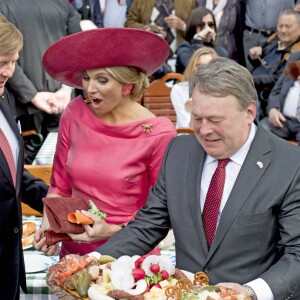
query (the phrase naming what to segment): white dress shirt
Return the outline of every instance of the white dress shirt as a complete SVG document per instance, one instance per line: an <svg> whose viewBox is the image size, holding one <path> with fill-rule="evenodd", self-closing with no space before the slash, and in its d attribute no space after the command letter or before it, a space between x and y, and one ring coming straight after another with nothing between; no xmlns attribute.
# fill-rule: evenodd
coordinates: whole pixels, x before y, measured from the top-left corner
<svg viewBox="0 0 300 300"><path fill-rule="evenodd" d="M295 81L293 85L290 88L286 97L284 104L283 111L283 115L287 116L288 117L296 117L296 115L297 107L300 95L300 85L298 81Z"/></svg>
<svg viewBox="0 0 300 300"><path fill-rule="evenodd" d="M256 130L256 125L253 123L251 127L251 130L247 140L243 146L233 155L230 157L230 161L226 167L226 175L223 193L221 201L217 224L218 224L223 210L225 206L238 175L241 168L250 148L252 142L255 136ZM203 212L204 205L207 193L211 179L217 167L218 161L212 157L207 155L202 172L200 198L201 212ZM259 278L254 280L247 284L255 291L258 300L274 300L273 294L268 285L263 279Z"/></svg>
<svg viewBox="0 0 300 300"><path fill-rule="evenodd" d="M186 127L190 127L191 113L186 110L185 107L185 103L189 98L189 84L187 81L183 81L173 85L170 94L171 101L173 105L174 109L176 113L176 128Z"/></svg>

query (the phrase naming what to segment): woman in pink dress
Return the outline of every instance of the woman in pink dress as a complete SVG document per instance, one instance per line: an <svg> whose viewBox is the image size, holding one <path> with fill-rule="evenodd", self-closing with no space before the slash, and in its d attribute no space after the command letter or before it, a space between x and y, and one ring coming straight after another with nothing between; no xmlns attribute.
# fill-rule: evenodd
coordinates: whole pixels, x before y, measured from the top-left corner
<svg viewBox="0 0 300 300"><path fill-rule="evenodd" d="M83 32L68 36L55 43L46 51L43 60L46 71L55 79L65 84L85 90L88 101L79 96L71 101L61 117L50 188L47 197L80 197L86 200L92 200L100 210L106 213L106 218L93 227L88 227L86 232L78 236L76 240L83 240L88 243L78 243L74 241L62 241L60 256L72 253L78 253L82 255L91 252L102 244L132 218L140 207L145 204L150 189L155 183L165 150L169 142L176 134L175 128L169 119L156 116L139 104L145 90L149 84L148 77L165 62L169 54L169 46L162 38L152 33L137 29L103 28ZM46 247L42 229L36 233L35 247L50 255L58 252L58 245ZM50 226L45 213L42 222L44 229Z"/></svg>

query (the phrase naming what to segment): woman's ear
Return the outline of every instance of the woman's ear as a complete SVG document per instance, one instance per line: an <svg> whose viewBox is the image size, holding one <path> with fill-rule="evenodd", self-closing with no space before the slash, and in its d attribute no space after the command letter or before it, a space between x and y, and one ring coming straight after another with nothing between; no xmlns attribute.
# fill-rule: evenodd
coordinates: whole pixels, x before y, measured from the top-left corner
<svg viewBox="0 0 300 300"><path fill-rule="evenodd" d="M131 84L125 84L122 89L122 96L126 96L130 94L131 94L133 87L133 85Z"/></svg>

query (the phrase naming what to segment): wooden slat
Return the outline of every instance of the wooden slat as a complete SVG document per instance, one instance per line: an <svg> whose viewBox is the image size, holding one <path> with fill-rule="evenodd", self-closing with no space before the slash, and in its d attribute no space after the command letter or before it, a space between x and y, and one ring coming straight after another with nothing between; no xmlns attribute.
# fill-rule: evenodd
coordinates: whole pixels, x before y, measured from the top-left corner
<svg viewBox="0 0 300 300"><path fill-rule="evenodd" d="M176 121L176 114L170 98L171 87L167 86L166 84L169 80L182 81L183 79L183 75L178 73L169 73L157 80L155 80L150 84L149 88L145 91L142 102L143 106L150 110L154 114L157 116L164 116L169 118L175 125Z"/></svg>
<svg viewBox="0 0 300 300"><path fill-rule="evenodd" d="M187 127L180 127L182 128L177 128L176 130L178 135L179 134L190 134L194 133L194 129Z"/></svg>
<svg viewBox="0 0 300 300"><path fill-rule="evenodd" d="M50 185L50 179L52 172L52 165L25 165L25 169L26 169L34 176L38 178L43 180L49 187Z"/></svg>

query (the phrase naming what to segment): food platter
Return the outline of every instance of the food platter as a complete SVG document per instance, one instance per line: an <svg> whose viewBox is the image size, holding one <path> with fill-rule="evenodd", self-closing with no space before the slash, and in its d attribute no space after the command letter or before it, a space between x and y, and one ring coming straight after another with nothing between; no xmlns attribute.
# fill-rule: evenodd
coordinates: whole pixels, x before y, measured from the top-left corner
<svg viewBox="0 0 300 300"><path fill-rule="evenodd" d="M82 257L74 255L63 258L58 264L51 267L50 268L46 278L49 289L60 299L69 300L76 300L80 299L89 300L110 300L119 299L142 300L150 300L157 299L166 300L170 299L177 300L208 300L232 300L236 299L245 300L249 300L247 293L238 293L231 288L209 285L209 280L207 275L201 271L195 274L177 269L167 257L161 256L149 255L141 257L137 256L130 257L124 256L106 263L100 264L101 257L97 258L86 255ZM80 265L86 265L79 270L74 262L78 260ZM94 279L95 272L95 268L99 268L98 274Z"/></svg>

